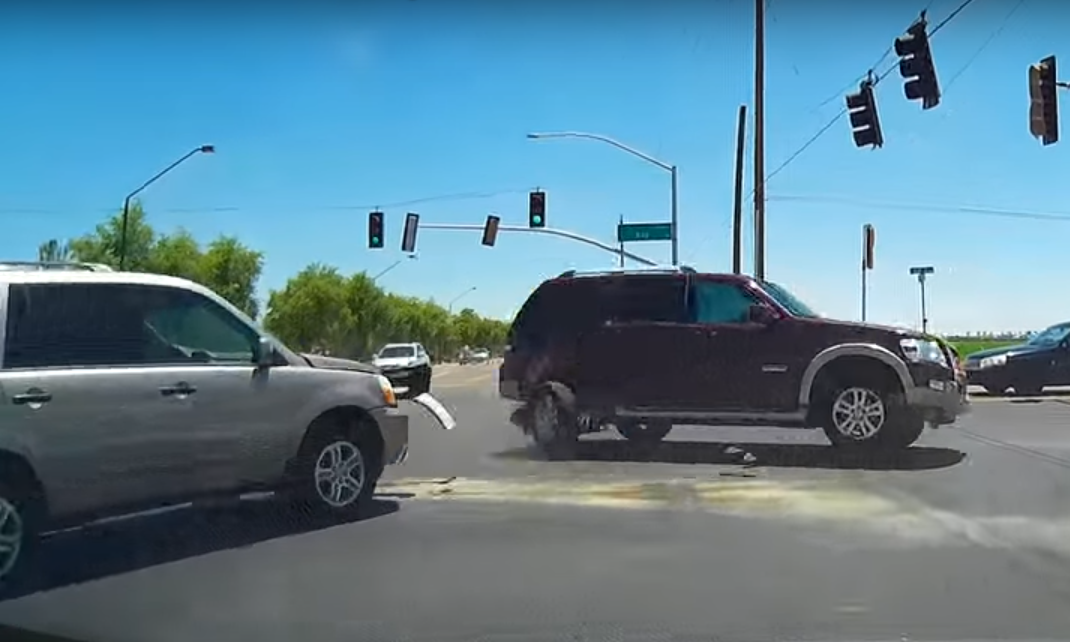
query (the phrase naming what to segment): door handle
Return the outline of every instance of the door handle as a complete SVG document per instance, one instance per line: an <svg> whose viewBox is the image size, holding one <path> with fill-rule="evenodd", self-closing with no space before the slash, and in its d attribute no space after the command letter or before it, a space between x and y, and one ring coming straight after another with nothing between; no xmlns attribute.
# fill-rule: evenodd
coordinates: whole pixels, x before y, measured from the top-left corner
<svg viewBox="0 0 1070 642"><path fill-rule="evenodd" d="M46 391L37 388L33 388L24 393L12 396L12 403L16 405L39 404L50 402L52 399L52 394Z"/></svg>
<svg viewBox="0 0 1070 642"><path fill-rule="evenodd" d="M165 396L188 395L195 393L197 389L186 382L180 382L169 386L164 386L160 388L161 395Z"/></svg>

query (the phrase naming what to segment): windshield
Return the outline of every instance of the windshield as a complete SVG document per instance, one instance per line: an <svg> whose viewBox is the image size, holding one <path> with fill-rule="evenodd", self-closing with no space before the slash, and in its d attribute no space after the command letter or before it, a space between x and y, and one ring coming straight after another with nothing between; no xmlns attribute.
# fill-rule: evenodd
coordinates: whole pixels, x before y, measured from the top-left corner
<svg viewBox="0 0 1070 642"><path fill-rule="evenodd" d="M768 294L793 315L799 317L818 318L821 316L815 312L808 306L797 298L786 289L779 285L769 282L762 282L762 287L765 291Z"/></svg>
<svg viewBox="0 0 1070 642"><path fill-rule="evenodd" d="M382 359L403 358L410 358L415 356L415 349L410 346L385 346L376 357Z"/></svg>
<svg viewBox="0 0 1070 642"><path fill-rule="evenodd" d="M1058 344L1070 335L1070 324L1063 324L1050 327L1032 336L1027 343L1031 345L1049 346Z"/></svg>

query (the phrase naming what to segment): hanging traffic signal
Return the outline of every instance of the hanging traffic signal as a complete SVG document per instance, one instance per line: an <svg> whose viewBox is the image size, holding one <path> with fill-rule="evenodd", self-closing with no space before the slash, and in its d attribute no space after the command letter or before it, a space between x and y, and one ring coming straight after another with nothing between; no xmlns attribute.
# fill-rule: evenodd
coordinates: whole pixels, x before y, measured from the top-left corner
<svg viewBox="0 0 1070 642"><path fill-rule="evenodd" d="M384 216L383 212L376 211L369 213L368 226L368 247L372 249L380 249L384 247Z"/></svg>
<svg viewBox="0 0 1070 642"><path fill-rule="evenodd" d="M861 84L859 93L846 95L846 101L854 142L857 147L869 146L874 149L882 147L884 142L875 99L873 82L868 79Z"/></svg>
<svg viewBox="0 0 1070 642"><path fill-rule="evenodd" d="M401 245L402 252L409 254L413 254L416 249L416 239L419 221L419 215L415 213L408 213L406 216Z"/></svg>
<svg viewBox="0 0 1070 642"><path fill-rule="evenodd" d="M483 233L482 242L483 245L493 247L495 243L500 222L500 217L493 215L488 215L486 221Z"/></svg>
<svg viewBox="0 0 1070 642"><path fill-rule="evenodd" d="M541 228L545 227L545 193L541 191L534 191L529 194L529 228Z"/></svg>
<svg viewBox="0 0 1070 642"><path fill-rule="evenodd" d="M894 45L895 52L900 57L899 68L900 74L906 81L904 87L905 97L910 100L921 100L923 109L931 109L940 103L940 90L930 45L929 36L926 31L927 25L923 17L908 28L907 34L896 39Z"/></svg>
<svg viewBox="0 0 1070 642"><path fill-rule="evenodd" d="M1058 141L1059 137L1056 62L1055 56L1050 56L1029 67L1029 90L1031 103L1029 113L1030 125L1030 131L1033 136L1041 139L1043 145L1049 145Z"/></svg>

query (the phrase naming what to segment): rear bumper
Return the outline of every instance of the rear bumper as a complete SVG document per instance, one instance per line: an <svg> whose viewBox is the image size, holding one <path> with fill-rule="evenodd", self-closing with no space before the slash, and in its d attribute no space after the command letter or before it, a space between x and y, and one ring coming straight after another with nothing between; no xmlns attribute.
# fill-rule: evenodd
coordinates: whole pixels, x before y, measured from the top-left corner
<svg viewBox="0 0 1070 642"><path fill-rule="evenodd" d="M407 459L409 446L409 417L395 408L379 408L370 413L378 425L384 444L383 460L385 465L394 465L403 463Z"/></svg>
<svg viewBox="0 0 1070 642"><path fill-rule="evenodd" d="M969 412L969 399L965 382L934 379L907 390L906 397L908 405L918 411L927 422L937 425L945 425L954 423L958 417Z"/></svg>

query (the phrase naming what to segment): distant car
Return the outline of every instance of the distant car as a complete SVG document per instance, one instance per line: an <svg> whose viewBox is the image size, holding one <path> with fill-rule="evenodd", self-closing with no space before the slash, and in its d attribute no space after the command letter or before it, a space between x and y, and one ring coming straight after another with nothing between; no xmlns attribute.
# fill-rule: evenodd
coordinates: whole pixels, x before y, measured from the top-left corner
<svg viewBox="0 0 1070 642"><path fill-rule="evenodd" d="M407 388L406 397L414 396L430 391L432 375L432 367L430 355L420 343L393 343L385 345L377 352L372 361L389 380L393 386Z"/></svg>
<svg viewBox="0 0 1070 642"><path fill-rule="evenodd" d="M1008 388L1013 388L1016 395L1028 396L1040 394L1045 386L1057 386L1070 385L1070 322L1064 322L1050 327L1033 335L1025 343L985 350L969 354L964 361L969 384L982 386L989 394L998 395L1005 393Z"/></svg>
<svg viewBox="0 0 1070 642"><path fill-rule="evenodd" d="M490 359L490 351L484 348L480 348L473 351L472 352L469 357L469 361L473 363L484 363Z"/></svg>

